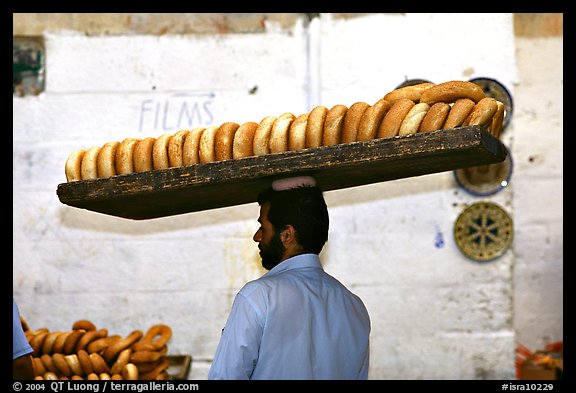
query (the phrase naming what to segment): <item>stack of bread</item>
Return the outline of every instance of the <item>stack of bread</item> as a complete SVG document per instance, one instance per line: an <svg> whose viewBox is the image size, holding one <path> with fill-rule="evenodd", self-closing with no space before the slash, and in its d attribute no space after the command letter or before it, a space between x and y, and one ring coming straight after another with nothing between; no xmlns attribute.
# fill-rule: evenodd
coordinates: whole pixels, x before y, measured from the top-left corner
<svg viewBox="0 0 576 393"><path fill-rule="evenodd" d="M259 122L247 122L243 124L225 122L219 126L197 127L190 130L181 130L173 134L167 133L155 138L126 138L121 141L113 141L86 149L78 149L69 156L65 165L65 173L68 182L109 177L119 175L270 154L382 138L402 137L413 134L476 125L482 126L495 137L499 138L502 128L505 108L503 103L491 97L487 97L481 87L471 82L455 80L437 84L426 82L394 89L372 105L365 102L356 102L349 107L340 104L329 108L320 105L308 112L297 116L289 112L276 116L267 116Z"/></svg>
<svg viewBox="0 0 576 393"><path fill-rule="evenodd" d="M125 337L118 335L109 335L107 329L103 328L99 329L90 320L77 320L70 331L51 331L46 328L31 330L24 323L25 334L33 350L32 354L36 380L165 380L170 378L167 372L170 364L167 354L167 342L171 339L172 331L168 325L158 324L149 328L145 334L140 330L135 330Z"/></svg>

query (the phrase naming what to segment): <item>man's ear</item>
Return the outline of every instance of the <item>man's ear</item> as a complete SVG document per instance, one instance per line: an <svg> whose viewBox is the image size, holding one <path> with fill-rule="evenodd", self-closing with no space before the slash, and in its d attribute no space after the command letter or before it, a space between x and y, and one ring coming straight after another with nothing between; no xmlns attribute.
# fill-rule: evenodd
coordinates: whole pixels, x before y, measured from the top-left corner
<svg viewBox="0 0 576 393"><path fill-rule="evenodd" d="M285 247L296 242L295 229L292 225L286 225L282 231L280 235L280 238Z"/></svg>

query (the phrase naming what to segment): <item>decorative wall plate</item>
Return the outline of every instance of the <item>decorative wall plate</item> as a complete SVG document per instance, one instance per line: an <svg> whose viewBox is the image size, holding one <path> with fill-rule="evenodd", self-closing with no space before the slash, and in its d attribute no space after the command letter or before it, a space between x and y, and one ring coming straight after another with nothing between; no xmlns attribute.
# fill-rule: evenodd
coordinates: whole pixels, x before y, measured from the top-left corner
<svg viewBox="0 0 576 393"><path fill-rule="evenodd" d="M459 216L454 225L454 237L456 244L463 254L476 261L484 262L493 260L499 257L505 253L511 245L513 237L513 221L506 211L496 204L491 202L479 202L473 204L465 209Z"/></svg>
<svg viewBox="0 0 576 393"><path fill-rule="evenodd" d="M475 196L486 196L494 194L502 190L507 187L511 179L513 166L511 155L508 148L508 153L505 159L499 163L487 164L477 166L461 168L453 171L455 179L459 186L469 193Z"/></svg>

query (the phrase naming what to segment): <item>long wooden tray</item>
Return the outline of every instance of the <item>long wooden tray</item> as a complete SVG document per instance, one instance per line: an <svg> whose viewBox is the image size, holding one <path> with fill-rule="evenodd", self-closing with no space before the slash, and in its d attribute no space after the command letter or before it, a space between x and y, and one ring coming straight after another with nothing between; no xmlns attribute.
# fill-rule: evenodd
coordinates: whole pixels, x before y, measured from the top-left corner
<svg viewBox="0 0 576 393"><path fill-rule="evenodd" d="M63 204L109 215L138 220L150 219L255 202L258 192L270 185L272 181L279 178L300 175L311 175L315 178L319 187L326 191L458 169L465 167L501 162L506 158L507 148L481 126L471 126L398 137L357 142L201 164L115 176L107 178L58 184L57 195Z"/></svg>

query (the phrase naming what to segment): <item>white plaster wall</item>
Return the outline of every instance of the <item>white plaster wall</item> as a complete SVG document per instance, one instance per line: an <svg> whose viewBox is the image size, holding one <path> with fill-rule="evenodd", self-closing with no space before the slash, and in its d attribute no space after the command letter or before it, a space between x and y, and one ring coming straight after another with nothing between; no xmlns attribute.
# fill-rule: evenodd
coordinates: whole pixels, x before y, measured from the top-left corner
<svg viewBox="0 0 576 393"><path fill-rule="evenodd" d="M516 239L514 243L515 262L514 277L514 324L517 328L517 341L533 350L544 348L545 344L563 340L563 147L563 38L558 38L517 39L517 58L520 80L518 84L516 105L518 112L515 117L514 152L516 171L513 196L516 231Z"/></svg>
<svg viewBox="0 0 576 393"><path fill-rule="evenodd" d="M169 346L170 354L189 354L194 357L189 379L204 379L235 293L247 281L263 274L252 236L257 227L258 206L250 204L145 221L128 220L61 205L56 194L57 185L65 181L64 163L71 151L129 137L154 136L202 124L254 121L284 112L303 113L317 104L327 106L365 101L371 104L406 79L423 78L435 82L484 76L498 79L514 93L518 77L511 14L381 14L341 21L324 14L307 28L301 23L286 31L270 24L267 33L212 36L88 36L62 31L46 33L47 91L38 97L13 98L13 147L13 272L14 296L32 328L69 329L75 320L85 318L122 336L161 322L172 326L174 334ZM453 223L465 206L478 200L457 188L451 171L325 193L331 214L331 236L321 256L327 270L363 297L373 320L370 379L510 379L514 377L513 272L516 249L490 263L478 264L461 255L452 238ZM489 198L513 214L515 179L507 189ZM542 216L540 229L562 235L557 222L547 227L547 216ZM502 137L510 145L518 128L515 124ZM556 187L563 170L557 166ZM555 261L561 261L563 255L556 250ZM562 108L554 107L560 122ZM390 38L402 35L401 44ZM532 224L527 212L523 223ZM465 28L467 35L453 34Z"/></svg>

